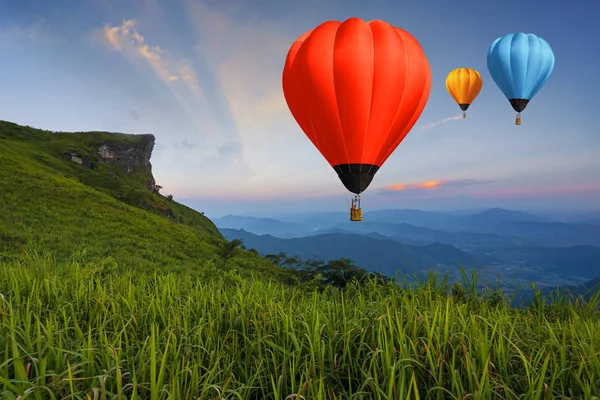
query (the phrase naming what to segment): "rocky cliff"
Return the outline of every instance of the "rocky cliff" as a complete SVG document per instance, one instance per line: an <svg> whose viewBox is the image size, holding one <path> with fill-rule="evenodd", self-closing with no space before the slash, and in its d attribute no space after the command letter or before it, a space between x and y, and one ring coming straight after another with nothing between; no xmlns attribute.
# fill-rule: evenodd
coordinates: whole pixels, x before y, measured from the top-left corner
<svg viewBox="0 0 600 400"><path fill-rule="evenodd" d="M144 178L144 186L154 192L158 192L159 187L157 186L152 173L152 167L150 160L155 141L154 135L150 134L144 134L140 135L127 135L138 140L131 141L103 140L92 146L91 154L87 156L73 149L66 151L63 155L71 161L85 168L93 169L97 166L97 162L103 162L121 167L126 174L130 174L135 173ZM97 134L99 140L102 136Z"/></svg>

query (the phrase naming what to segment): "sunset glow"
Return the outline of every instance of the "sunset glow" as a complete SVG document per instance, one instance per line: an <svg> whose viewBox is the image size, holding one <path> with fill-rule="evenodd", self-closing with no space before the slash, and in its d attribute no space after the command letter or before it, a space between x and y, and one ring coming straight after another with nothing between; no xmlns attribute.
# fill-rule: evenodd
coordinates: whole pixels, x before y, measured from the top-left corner
<svg viewBox="0 0 600 400"><path fill-rule="evenodd" d="M428 181L420 182L408 184L397 184L389 185L385 187L386 190L395 191L403 191L403 190L416 188L417 189L435 189L450 181L444 180L430 180Z"/></svg>

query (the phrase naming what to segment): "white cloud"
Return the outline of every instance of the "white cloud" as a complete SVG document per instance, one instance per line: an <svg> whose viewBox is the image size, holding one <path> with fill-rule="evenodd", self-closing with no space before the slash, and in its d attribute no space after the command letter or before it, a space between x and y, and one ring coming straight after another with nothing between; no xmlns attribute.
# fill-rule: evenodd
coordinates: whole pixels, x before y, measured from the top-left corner
<svg viewBox="0 0 600 400"><path fill-rule="evenodd" d="M438 126L446 123L452 121L454 121L462 119L462 115L458 115L450 117L449 117L435 122L426 124L419 126L420 130L426 131L430 130Z"/></svg>
<svg viewBox="0 0 600 400"><path fill-rule="evenodd" d="M135 20L124 20L120 26L114 26L107 24L103 27L102 34L106 43L131 58L140 57L146 60L160 78L167 82L183 81L187 87L199 100L204 98L196 73L185 58L181 57L178 59L174 56L167 53L164 49L157 45L151 45L147 43L144 37L137 31L135 27L137 23Z"/></svg>

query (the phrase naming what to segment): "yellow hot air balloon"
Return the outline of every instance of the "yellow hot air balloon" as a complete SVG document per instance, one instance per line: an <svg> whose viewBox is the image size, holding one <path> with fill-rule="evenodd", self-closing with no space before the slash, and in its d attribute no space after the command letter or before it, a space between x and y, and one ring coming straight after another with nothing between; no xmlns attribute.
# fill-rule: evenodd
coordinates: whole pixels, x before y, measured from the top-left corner
<svg viewBox="0 0 600 400"><path fill-rule="evenodd" d="M466 111L470 105L478 95L482 87L482 79L480 74L476 70L469 68L458 68L449 73L446 80L446 86L448 91L455 101L456 101L463 112L463 118L466 118Z"/></svg>

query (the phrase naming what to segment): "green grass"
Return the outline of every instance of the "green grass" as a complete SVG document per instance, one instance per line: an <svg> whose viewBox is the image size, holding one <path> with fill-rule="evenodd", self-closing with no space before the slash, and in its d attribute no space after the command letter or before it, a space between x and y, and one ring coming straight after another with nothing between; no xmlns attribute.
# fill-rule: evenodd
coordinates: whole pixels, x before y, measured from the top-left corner
<svg viewBox="0 0 600 400"><path fill-rule="evenodd" d="M86 266L33 257L0 266L0 385L4 398L26 398L187 399L285 399L294 394L309 399L593 399L600 391L600 331L598 302L581 304L557 301L548 305L537 303L527 310L517 310L501 304L494 305L480 297L446 296L447 290L431 279L414 289L405 290L393 285L351 285L344 290L309 291L250 276L243 278L234 271L219 274L207 267L202 274L142 272L114 274L97 265Z"/></svg>

